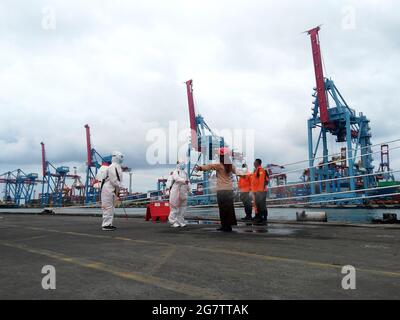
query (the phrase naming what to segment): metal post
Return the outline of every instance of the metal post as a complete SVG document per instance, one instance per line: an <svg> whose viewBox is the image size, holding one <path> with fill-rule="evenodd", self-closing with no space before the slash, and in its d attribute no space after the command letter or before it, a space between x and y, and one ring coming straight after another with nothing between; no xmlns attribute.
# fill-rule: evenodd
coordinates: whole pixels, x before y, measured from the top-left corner
<svg viewBox="0 0 400 320"><path fill-rule="evenodd" d="M308 122L308 138L309 158L309 165L310 183L310 187L311 195L315 195L315 172L314 163L313 144L312 130L313 128L313 119L309 119Z"/></svg>
<svg viewBox="0 0 400 320"><path fill-rule="evenodd" d="M325 128L324 127L320 130L322 130L323 148L323 168L322 173L323 171L322 180L329 179L329 167L328 163L329 161L328 156L329 154L327 142L327 132ZM330 189L330 184L331 183L327 182L325 184L325 192L329 193L331 188Z"/></svg>
<svg viewBox="0 0 400 320"><path fill-rule="evenodd" d="M131 170L129 173L129 194L132 194L132 177L133 173Z"/></svg>
<svg viewBox="0 0 400 320"><path fill-rule="evenodd" d="M348 160L349 166L350 186L350 190L354 191L356 188L355 184L354 171L354 162L352 148L351 131L350 114L348 110L347 109L345 113L346 123L346 136L347 144Z"/></svg>
<svg viewBox="0 0 400 320"><path fill-rule="evenodd" d="M189 182L192 178L191 165L191 151L192 147L191 143L188 144L187 159L187 174L189 178Z"/></svg>

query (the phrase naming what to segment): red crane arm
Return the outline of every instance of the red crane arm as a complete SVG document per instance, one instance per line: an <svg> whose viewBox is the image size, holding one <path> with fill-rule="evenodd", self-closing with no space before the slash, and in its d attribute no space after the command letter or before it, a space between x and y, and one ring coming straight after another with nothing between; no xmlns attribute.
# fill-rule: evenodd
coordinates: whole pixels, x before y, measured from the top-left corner
<svg viewBox="0 0 400 320"><path fill-rule="evenodd" d="M92 150L91 144L90 133L90 128L88 124L87 124L84 126L86 130L86 134L87 150L87 164L88 166L92 166L92 154L91 150Z"/></svg>
<svg viewBox="0 0 400 320"><path fill-rule="evenodd" d="M200 152L201 150L200 146L198 145L197 126L196 119L194 102L193 93L193 89L192 85L194 81L190 80L186 82L187 92L189 111L190 122L191 136L191 140L193 149Z"/></svg>
<svg viewBox="0 0 400 320"><path fill-rule="evenodd" d="M42 172L44 177L46 174L46 168L47 170L46 162L45 145L42 141L41 143L42 157Z"/></svg>
<svg viewBox="0 0 400 320"><path fill-rule="evenodd" d="M319 106L320 114L321 121L323 125L329 127L331 124L329 120L328 107L328 101L325 88L325 78L324 78L322 61L320 45L319 36L318 32L320 31L320 27L318 27L308 31L309 36L310 34L313 54L314 67L316 80L317 92L317 97Z"/></svg>

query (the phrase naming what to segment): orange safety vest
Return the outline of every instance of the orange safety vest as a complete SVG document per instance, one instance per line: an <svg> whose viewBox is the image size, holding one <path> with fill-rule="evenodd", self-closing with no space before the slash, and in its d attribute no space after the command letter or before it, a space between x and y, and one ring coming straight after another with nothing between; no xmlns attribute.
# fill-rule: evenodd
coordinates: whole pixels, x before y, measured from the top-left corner
<svg viewBox="0 0 400 320"><path fill-rule="evenodd" d="M250 173L248 173L244 176L240 176L239 179L238 186L240 191L243 192L250 192L251 190L251 178L252 174Z"/></svg>
<svg viewBox="0 0 400 320"><path fill-rule="evenodd" d="M260 167L256 169L252 175L251 184L251 191L254 192L265 192L268 184L268 179L269 181L266 171L261 167Z"/></svg>

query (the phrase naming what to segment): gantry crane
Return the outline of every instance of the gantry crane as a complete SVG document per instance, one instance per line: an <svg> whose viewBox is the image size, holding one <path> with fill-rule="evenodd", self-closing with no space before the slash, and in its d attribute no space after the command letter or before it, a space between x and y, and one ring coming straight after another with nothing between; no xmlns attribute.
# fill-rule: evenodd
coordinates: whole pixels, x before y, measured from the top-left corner
<svg viewBox="0 0 400 320"><path fill-rule="evenodd" d="M376 186L376 181L372 174L374 169L372 156L370 122L366 116L350 108L332 79L325 78L323 68L319 36L320 26L307 32L311 39L316 86L313 96L315 98L312 117L308 121L308 138L309 168L310 191L312 195L323 194L323 198L332 199L334 195L328 194L338 189L337 183L342 188L353 192L337 195L341 198L352 198L360 196L360 200L352 201L358 203L362 202L361 198L362 192L354 193L359 189L366 189ZM347 170L338 170L335 162L328 159L329 155L327 138L328 134L336 137L336 143L346 143L347 157L340 160L342 164L347 162ZM316 165L316 159L322 141L322 161ZM318 131L316 144L313 141L313 131ZM325 182L330 179L340 179ZM348 179L341 179L347 175ZM357 157L361 161L356 161ZM364 177L355 177L360 175Z"/></svg>
<svg viewBox="0 0 400 320"><path fill-rule="evenodd" d="M210 189L210 180L211 172L206 172L198 173L194 172L194 166L197 164L206 164L211 162L215 159L216 150L225 146L224 138L215 134L207 124L201 115L196 115L193 92L193 81L189 79L186 83L186 88L188 101L191 136L191 140L188 147L188 161L187 168L190 182L197 185L197 189L199 193L196 198L192 199L196 204L207 204L211 202ZM196 152L197 158L196 162L193 166L191 161L192 151Z"/></svg>
<svg viewBox="0 0 400 320"><path fill-rule="evenodd" d="M40 200L41 206L47 206L51 204L56 207L63 205L64 199L68 195L69 189L66 185L66 178L76 179L80 177L73 174L68 174L70 170L68 166L63 166L57 167L47 160L46 157L45 144L41 141L42 155L42 172L43 176L42 185L42 192L40 196Z"/></svg>
<svg viewBox="0 0 400 320"><path fill-rule="evenodd" d="M381 161L376 178L378 182L394 182L395 180L394 174L390 171L392 171L390 165L390 149L388 144L384 144L382 145L381 146Z"/></svg>
<svg viewBox="0 0 400 320"><path fill-rule="evenodd" d="M46 206L51 203L55 206L62 206L63 195L65 183L66 178L70 168L66 166L56 167L48 161L47 161L46 157L45 144L41 141L42 155L42 171L43 177L42 188L42 192L40 198L40 202L42 206Z"/></svg>
<svg viewBox="0 0 400 320"><path fill-rule="evenodd" d="M84 194L85 188L84 184L81 181L81 177L78 175L76 167L72 168L74 169L73 174L69 176L73 181L72 185L71 186L68 190L68 198L69 196L71 202L74 203L82 203L84 198Z"/></svg>
<svg viewBox="0 0 400 320"><path fill-rule="evenodd" d="M32 201L33 192L36 184L37 184L38 174L34 173L25 174L22 169L17 169L0 175L0 183L5 184L4 193L4 201L10 203L10 202L18 206L23 205L30 205Z"/></svg>

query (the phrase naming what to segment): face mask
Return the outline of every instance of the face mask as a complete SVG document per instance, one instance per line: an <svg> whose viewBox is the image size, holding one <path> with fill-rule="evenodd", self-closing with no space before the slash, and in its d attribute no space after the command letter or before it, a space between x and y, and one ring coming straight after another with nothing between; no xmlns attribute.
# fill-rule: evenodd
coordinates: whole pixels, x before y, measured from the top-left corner
<svg viewBox="0 0 400 320"><path fill-rule="evenodd" d="M124 163L123 162L123 156L116 156L114 157L113 158L113 162L120 164Z"/></svg>
<svg viewBox="0 0 400 320"><path fill-rule="evenodd" d="M181 170L185 170L186 167L184 163L180 163L178 166L179 169Z"/></svg>

